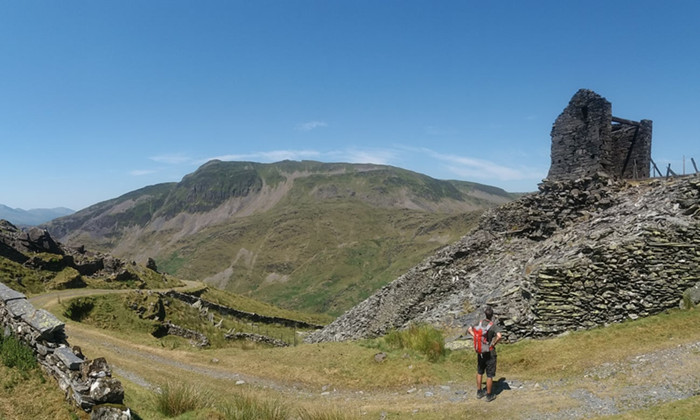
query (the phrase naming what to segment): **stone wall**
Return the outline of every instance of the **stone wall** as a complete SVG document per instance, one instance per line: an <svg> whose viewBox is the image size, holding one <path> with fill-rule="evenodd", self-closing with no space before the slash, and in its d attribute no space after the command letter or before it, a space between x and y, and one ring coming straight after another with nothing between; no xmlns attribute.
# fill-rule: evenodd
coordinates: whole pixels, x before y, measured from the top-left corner
<svg viewBox="0 0 700 420"><path fill-rule="evenodd" d="M125 408L121 409L110 406L109 410L103 409L102 404L123 404L124 392L120 381L111 377L111 369L103 358L91 360L85 358L77 347L71 347L66 338L63 323L50 313L42 309L35 309L24 295L0 283L0 320L4 327L4 336L13 335L32 349L41 368L57 380L59 387L65 392L66 398L85 411L91 412L93 417L119 419L123 420L131 418L129 410ZM106 415L106 411L112 414Z"/></svg>
<svg viewBox="0 0 700 420"><path fill-rule="evenodd" d="M171 290L163 294L182 301L192 305L198 302L199 307L210 309L215 311L222 315L227 315L238 318L268 324L276 324L291 328L308 329L319 329L323 326L307 323L302 321L294 320L278 317L267 316L245 311L243 311L221 305L202 299L197 296Z"/></svg>
<svg viewBox="0 0 700 420"><path fill-rule="evenodd" d="M552 180L539 185L541 190L484 214L477 229L456 243L442 249L338 318L324 329L308 336L306 342L339 341L373 337L423 321L457 335L482 318L484 305L492 305L508 341L516 341L526 337L545 337L572 330L583 329L655 314L679 306L685 290L700 282L700 176L648 180L632 184L601 173L572 180Z"/></svg>
<svg viewBox="0 0 700 420"><path fill-rule="evenodd" d="M653 218L643 223L610 226L616 219L612 215L608 221L600 220L601 229L574 229L575 234L588 236L591 242L577 246L576 240L569 245L578 252L551 262L545 261L537 266L531 266L520 291L529 294L529 306L515 319L505 320L507 329L514 337L540 337L653 315L671 308L678 307L686 290L700 283L700 230L699 215L700 179L691 178L684 180L675 180L673 190L661 189L657 192L658 200L666 193L669 199L676 197L677 215L673 216L652 207L660 201L638 202L627 208L626 212L650 212ZM621 235L623 229L631 230L631 235ZM508 305L505 300L491 303ZM625 216L624 211L617 220L623 220Z"/></svg>
<svg viewBox="0 0 700 420"><path fill-rule="evenodd" d="M600 172L604 172L611 176L626 179L637 179L646 178L650 175L652 123L649 119L638 122L612 117L612 105L604 98L592 91L581 89L573 96L568 105L555 121L551 133L551 165L547 179L574 179L591 175Z"/></svg>

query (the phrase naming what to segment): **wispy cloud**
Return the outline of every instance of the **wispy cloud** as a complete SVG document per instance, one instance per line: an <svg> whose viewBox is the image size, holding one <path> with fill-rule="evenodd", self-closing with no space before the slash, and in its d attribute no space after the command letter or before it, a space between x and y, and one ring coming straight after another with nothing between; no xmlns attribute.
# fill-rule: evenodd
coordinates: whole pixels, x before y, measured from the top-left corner
<svg viewBox="0 0 700 420"><path fill-rule="evenodd" d="M531 179L536 176L531 169L523 168L515 168L506 166L489 161L475 158L455 155L442 154L428 149L424 149L425 153L437 160L445 163L448 171L458 176L468 179L493 179L503 181L511 181Z"/></svg>
<svg viewBox="0 0 700 420"><path fill-rule="evenodd" d="M397 156L397 151L390 149L358 149L353 148L335 151L327 153L327 157L340 162L357 163L366 163L381 164L385 165L390 164L396 160Z"/></svg>
<svg viewBox="0 0 700 420"><path fill-rule="evenodd" d="M133 170L129 172L129 175L134 176L141 176L148 175L158 172L155 170Z"/></svg>
<svg viewBox="0 0 700 420"><path fill-rule="evenodd" d="M397 159L398 150L388 149L367 149L350 148L323 152L315 150L284 150L262 151L243 154L230 154L215 156L200 160L195 163L201 164L214 159L225 161L243 161L268 162L275 162L285 160L313 160L358 163L390 164Z"/></svg>
<svg viewBox="0 0 700 420"><path fill-rule="evenodd" d="M263 151L244 154L231 154L215 156L199 161L198 163L204 163L210 160L216 159L224 161L248 161L275 162L285 160L319 159L322 157L322 153L312 150L276 150L272 151Z"/></svg>
<svg viewBox="0 0 700 420"><path fill-rule="evenodd" d="M175 154L168 154L149 157L152 160L160 163L173 164L173 165L187 163L192 161L192 158L186 155L181 153Z"/></svg>
<svg viewBox="0 0 700 420"><path fill-rule="evenodd" d="M302 123L296 125L295 129L299 131L309 131L313 130L317 128L327 127L329 125L325 122L321 121L311 121Z"/></svg>

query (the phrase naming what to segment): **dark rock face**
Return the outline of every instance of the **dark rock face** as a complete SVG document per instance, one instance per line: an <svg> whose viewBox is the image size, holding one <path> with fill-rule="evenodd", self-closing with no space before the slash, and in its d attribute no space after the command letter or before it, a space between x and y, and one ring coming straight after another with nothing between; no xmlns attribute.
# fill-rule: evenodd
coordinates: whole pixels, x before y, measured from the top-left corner
<svg viewBox="0 0 700 420"><path fill-rule="evenodd" d="M555 122L552 129L551 164L548 179L573 179L589 176L598 172L604 172L611 176L627 179L647 178L650 174L652 121L646 120L636 122L612 117L612 105L604 98L592 91L583 89L577 92Z"/></svg>

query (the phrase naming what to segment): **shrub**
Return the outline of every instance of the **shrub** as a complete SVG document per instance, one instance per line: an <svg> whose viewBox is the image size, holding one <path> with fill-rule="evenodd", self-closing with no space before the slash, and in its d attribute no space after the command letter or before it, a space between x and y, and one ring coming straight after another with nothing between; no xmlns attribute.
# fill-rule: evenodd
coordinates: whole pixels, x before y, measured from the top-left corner
<svg viewBox="0 0 700 420"><path fill-rule="evenodd" d="M192 385L182 383L175 385L170 383L166 383L160 387L160 392L155 393L155 400L156 410L167 417L174 417L190 411L201 409L210 405L209 396L199 391Z"/></svg>
<svg viewBox="0 0 700 420"><path fill-rule="evenodd" d="M443 333L430 325L417 325L411 324L407 330L392 331L385 336L386 343L393 348L398 349L412 349L424 355L432 362L438 362L446 353Z"/></svg>
<svg viewBox="0 0 700 420"><path fill-rule="evenodd" d="M36 368L38 364L31 348L13 336L12 335L0 339L0 356L2 359L4 365L10 368L17 368L23 372L27 372Z"/></svg>
<svg viewBox="0 0 700 420"><path fill-rule="evenodd" d="M270 420L285 420L290 418L290 410L279 402L275 401L269 401L261 400L245 395L234 395L233 399L220 407L220 409L227 420L245 420L249 419Z"/></svg>
<svg viewBox="0 0 700 420"><path fill-rule="evenodd" d="M95 306L95 302L94 298L88 297L84 298L78 298L71 301L70 302L65 310L64 309L63 315L72 320L77 322L81 321L88 316Z"/></svg>

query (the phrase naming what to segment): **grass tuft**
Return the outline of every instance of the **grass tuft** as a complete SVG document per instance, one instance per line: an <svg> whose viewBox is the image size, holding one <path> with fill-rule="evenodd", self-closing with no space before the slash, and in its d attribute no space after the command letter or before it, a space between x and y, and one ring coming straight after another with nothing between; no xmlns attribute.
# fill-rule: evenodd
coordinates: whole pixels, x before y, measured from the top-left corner
<svg viewBox="0 0 700 420"><path fill-rule="evenodd" d="M443 359L446 353L444 336L442 332L432 326L424 324L419 325L411 324L407 330L395 330L388 333L384 338L387 345L393 349L410 349L418 352L426 356L429 361L433 362L437 362Z"/></svg>
<svg viewBox="0 0 700 420"><path fill-rule="evenodd" d="M31 349L25 344L13 336L11 335L0 339L0 356L4 365L10 368L17 368L21 373L26 373L37 368L38 364Z"/></svg>
<svg viewBox="0 0 700 420"><path fill-rule="evenodd" d="M290 409L275 400L262 400L248 396L242 395L234 395L231 401L226 402L218 407L218 411L222 413L225 419L230 420L244 420L248 419L271 420L284 420L292 418Z"/></svg>
<svg viewBox="0 0 700 420"><path fill-rule="evenodd" d="M192 385L185 383L174 384L169 382L159 387L159 392L154 393L154 400L157 411L167 417L175 417L188 412L205 408L210 405L211 398L208 394L197 389Z"/></svg>

